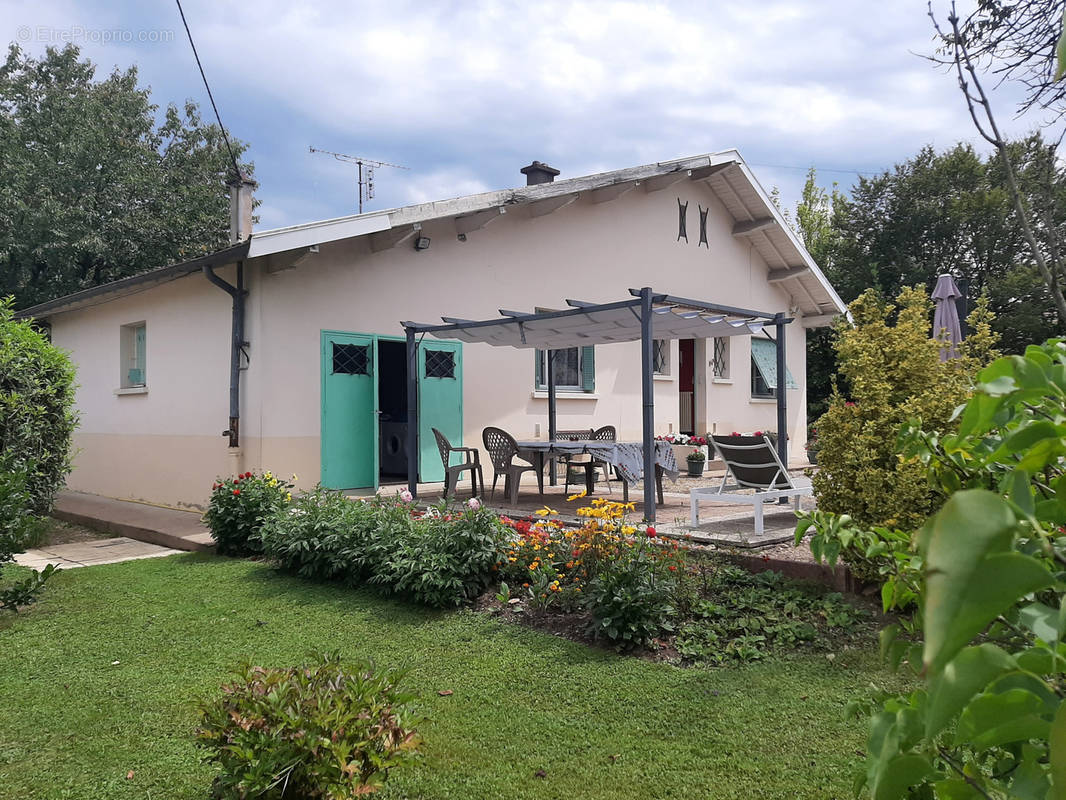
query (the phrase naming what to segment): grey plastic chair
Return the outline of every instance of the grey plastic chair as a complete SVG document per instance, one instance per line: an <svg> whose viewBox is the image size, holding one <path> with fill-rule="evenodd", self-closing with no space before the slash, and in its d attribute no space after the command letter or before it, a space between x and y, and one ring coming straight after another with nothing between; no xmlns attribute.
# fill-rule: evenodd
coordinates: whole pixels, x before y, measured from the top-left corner
<svg viewBox="0 0 1066 800"><path fill-rule="evenodd" d="M483 443L490 456L493 468L493 484L490 496L494 497L495 490L499 476L502 474L505 478L504 490L511 505L516 505L521 474L527 471L533 471L537 474L539 494L543 495L543 473L536 466L526 463L514 463L514 458L520 456L516 440L504 430L494 427L486 427L483 431Z"/></svg>
<svg viewBox="0 0 1066 800"><path fill-rule="evenodd" d="M445 471L445 485L444 496L445 500L457 488L457 484L462 472L470 469L472 486L472 496L478 496L480 487L480 494L483 494L484 482L478 448L458 447L452 446L446 436L434 427L432 430L436 440ZM463 463L455 465L450 464L452 452L462 454L464 459Z"/></svg>
<svg viewBox="0 0 1066 800"><path fill-rule="evenodd" d="M592 477L599 468L603 467L605 480L607 482L608 492L612 491L610 480L610 464L605 461L592 458L588 461L578 462L569 459L566 464L566 474L564 492L569 493L571 469L585 470L585 481L586 487L593 482ZM613 442L617 440L616 427L608 425L589 431L588 440L599 441L609 441Z"/></svg>

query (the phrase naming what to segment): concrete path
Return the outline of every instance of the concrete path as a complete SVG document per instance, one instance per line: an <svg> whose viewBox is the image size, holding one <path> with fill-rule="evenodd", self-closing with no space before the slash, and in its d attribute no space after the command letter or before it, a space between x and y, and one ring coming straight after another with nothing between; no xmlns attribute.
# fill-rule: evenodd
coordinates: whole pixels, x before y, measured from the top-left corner
<svg viewBox="0 0 1066 800"><path fill-rule="evenodd" d="M33 549L15 556L15 562L19 565L39 570L49 564L65 569L172 555L182 551L123 537L92 541L53 545L37 549Z"/></svg>
<svg viewBox="0 0 1066 800"><path fill-rule="evenodd" d="M68 491L63 491L58 495L52 516L93 529L177 550L190 551L213 550L214 543L198 511L188 511Z"/></svg>

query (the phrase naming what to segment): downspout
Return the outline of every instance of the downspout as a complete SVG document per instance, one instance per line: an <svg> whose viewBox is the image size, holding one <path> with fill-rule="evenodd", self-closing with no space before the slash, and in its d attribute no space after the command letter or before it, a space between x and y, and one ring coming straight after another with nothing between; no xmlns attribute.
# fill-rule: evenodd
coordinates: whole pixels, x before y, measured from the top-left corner
<svg viewBox="0 0 1066 800"><path fill-rule="evenodd" d="M236 287L216 275L211 265L204 265L202 269L205 276L209 281L230 295L232 299L229 399L229 428L222 434L229 437L229 448L236 448L240 446L239 429L240 407L240 360L243 349L246 345L244 337L245 299L248 293L244 288L243 274L244 260L237 262Z"/></svg>
<svg viewBox="0 0 1066 800"><path fill-rule="evenodd" d="M242 352L247 345L245 338L245 299L248 293L244 286L244 259L236 261L236 286L232 285L215 274L213 267L209 263L202 266L203 273L208 280L232 297L230 359L229 404L229 425L222 435L229 438L229 448L234 449L240 447L240 369ZM228 181L230 201L230 244L237 244L250 240L252 233L252 212L254 205L253 191L258 184L247 175L241 174Z"/></svg>

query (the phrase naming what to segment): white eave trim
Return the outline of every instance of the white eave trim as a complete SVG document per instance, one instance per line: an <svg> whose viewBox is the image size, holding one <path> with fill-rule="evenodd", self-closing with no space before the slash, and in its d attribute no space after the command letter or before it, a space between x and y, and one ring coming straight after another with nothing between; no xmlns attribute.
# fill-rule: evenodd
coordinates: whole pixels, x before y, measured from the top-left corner
<svg viewBox="0 0 1066 800"><path fill-rule="evenodd" d="M248 255L248 259L324 243L361 236L390 229L389 211L382 211L298 225L260 232L253 232Z"/></svg>
<svg viewBox="0 0 1066 800"><path fill-rule="evenodd" d="M776 220L777 225L789 240L811 272L814 277L825 291L840 314L847 314L847 307L836 292L795 233L786 222L777 208L749 168L743 160L738 158L737 165L760 197L768 212Z"/></svg>

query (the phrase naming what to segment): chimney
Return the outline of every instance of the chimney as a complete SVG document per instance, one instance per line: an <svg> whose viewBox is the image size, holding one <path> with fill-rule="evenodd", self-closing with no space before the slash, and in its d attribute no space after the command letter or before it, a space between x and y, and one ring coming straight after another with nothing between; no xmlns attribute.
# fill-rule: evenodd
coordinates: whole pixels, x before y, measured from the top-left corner
<svg viewBox="0 0 1066 800"><path fill-rule="evenodd" d="M534 160L530 165L521 168L520 172L527 176L527 186L549 183L554 181L554 177L560 174L559 170L551 167L539 161Z"/></svg>
<svg viewBox="0 0 1066 800"><path fill-rule="evenodd" d="M253 193L258 184L246 174L242 172L238 178L232 178L226 183L229 189L230 207L230 244L236 244L248 239L252 233L252 220L254 201Z"/></svg>

